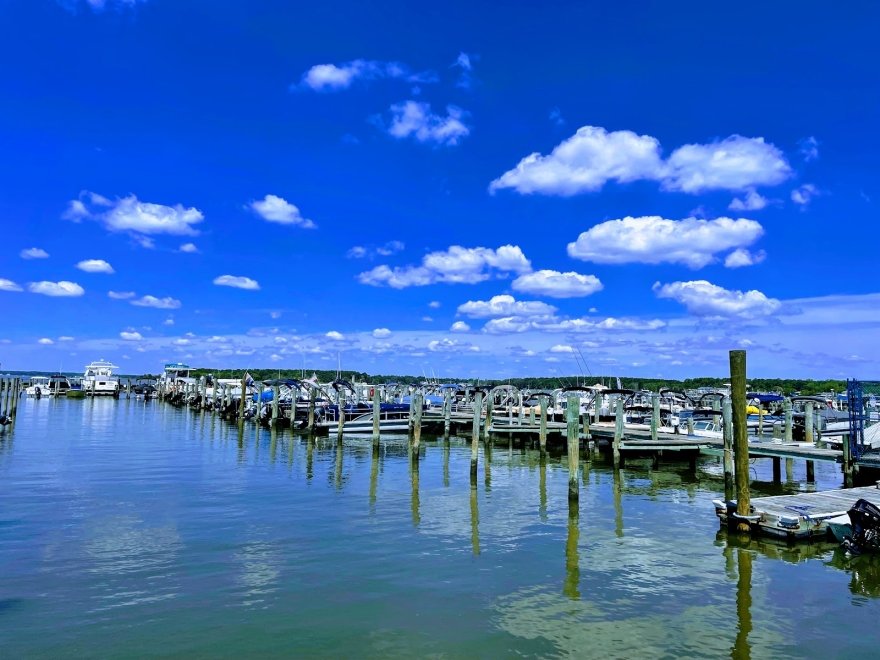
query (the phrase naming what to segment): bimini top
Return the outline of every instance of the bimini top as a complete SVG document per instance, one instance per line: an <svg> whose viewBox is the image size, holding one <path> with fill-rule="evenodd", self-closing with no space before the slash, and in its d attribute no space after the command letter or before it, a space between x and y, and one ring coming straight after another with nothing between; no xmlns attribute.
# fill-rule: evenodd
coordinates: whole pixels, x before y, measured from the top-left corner
<svg viewBox="0 0 880 660"><path fill-rule="evenodd" d="M119 369L119 367L103 359L93 362L85 367L86 371L90 371L105 370L109 371L112 370Z"/></svg>
<svg viewBox="0 0 880 660"><path fill-rule="evenodd" d="M183 363L166 363L164 367L164 371L189 371L193 368Z"/></svg>

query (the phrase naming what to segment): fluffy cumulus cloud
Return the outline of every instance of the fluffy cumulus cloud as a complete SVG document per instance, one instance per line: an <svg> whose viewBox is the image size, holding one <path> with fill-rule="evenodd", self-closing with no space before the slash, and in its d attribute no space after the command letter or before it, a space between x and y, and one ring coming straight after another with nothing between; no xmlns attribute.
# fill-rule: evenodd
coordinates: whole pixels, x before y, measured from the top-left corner
<svg viewBox="0 0 880 660"><path fill-rule="evenodd" d="M715 261L718 253L746 247L755 242L763 233L763 228L758 222L746 219L733 219L725 217L709 220L691 217L681 220L664 219L658 216L631 217L603 222L580 234L576 241L568 244L568 256L586 261L610 264L639 263L655 264L664 263L679 263L694 268L700 268Z"/></svg>
<svg viewBox="0 0 880 660"><path fill-rule="evenodd" d="M37 343L41 345L53 345L55 342L50 338L40 338Z"/></svg>
<svg viewBox="0 0 880 660"><path fill-rule="evenodd" d="M588 296L598 291L602 290L603 286L599 279L592 275L585 275L574 272L560 272L552 270L539 270L534 272L521 275L512 282L511 286L515 291L556 298L571 298Z"/></svg>
<svg viewBox="0 0 880 660"><path fill-rule="evenodd" d="M660 142L655 138L625 130L608 132L602 127L583 126L573 136L559 143L548 156L536 152L529 155L490 184L490 192L510 188L522 194L542 194L566 196L597 191L610 181L625 183L640 180L658 181L663 189L694 194L713 189L743 190L757 186L777 185L791 176L791 168L780 151L762 138L747 138L737 135L707 144L689 144L676 149L667 160L662 159Z"/></svg>
<svg viewBox="0 0 880 660"><path fill-rule="evenodd" d="M762 250L753 253L746 249L741 248L734 251L727 255L724 262L724 266L728 268L737 268L754 265L763 262L766 257L766 252Z"/></svg>
<svg viewBox="0 0 880 660"><path fill-rule="evenodd" d="M120 199L112 200L95 193L83 192L78 199L71 201L63 217L68 220L79 221L86 219L97 221L111 232L128 232L138 237L141 244L146 247L152 247L152 240L147 236L160 235L193 236L199 233L195 226L204 220L203 213L194 207L187 208L180 204L170 206L139 201L134 194Z"/></svg>
<svg viewBox="0 0 880 660"><path fill-rule="evenodd" d="M49 257L49 255L45 250L35 247L20 250L19 256L23 259L27 260L38 259L44 259Z"/></svg>
<svg viewBox="0 0 880 660"><path fill-rule="evenodd" d="M111 265L107 261L99 259L89 259L87 260L82 260L76 264L76 268L85 272L92 273L112 274L115 272Z"/></svg>
<svg viewBox="0 0 880 660"><path fill-rule="evenodd" d="M311 220L303 217L298 207L282 198L268 193L263 200L257 200L253 201L249 204L249 208L262 218L270 222L289 225L299 226L303 228L316 228L315 223Z"/></svg>
<svg viewBox="0 0 880 660"><path fill-rule="evenodd" d="M373 258L377 256L390 256L399 252L405 248L405 244L401 241L397 240L393 240L377 247L371 246L354 246L347 251L346 256L353 259L368 258Z"/></svg>
<svg viewBox="0 0 880 660"><path fill-rule="evenodd" d="M637 319L608 317L604 319L590 318L560 318L552 317L540 318L504 317L489 320L483 328L483 332L491 334L499 334L520 333L530 331L557 333L594 333L598 331L648 331L659 330L666 327L666 323L658 319Z"/></svg>
<svg viewBox="0 0 880 660"><path fill-rule="evenodd" d="M422 83L432 82L437 78L432 72L413 73L403 64L396 62L385 62L360 59L338 64L331 63L314 65L303 74L298 88L322 92L331 92L344 90L350 88L356 81L368 81L385 78Z"/></svg>
<svg viewBox="0 0 880 660"><path fill-rule="evenodd" d="M220 286L223 286L248 290L260 290L259 282L251 278L243 276L222 275L217 277L213 280L213 284Z"/></svg>
<svg viewBox="0 0 880 660"><path fill-rule="evenodd" d="M389 337L392 333L390 329L386 328L377 328L372 331L372 336L375 338L385 338Z"/></svg>
<svg viewBox="0 0 880 660"><path fill-rule="evenodd" d="M806 207L812 200L812 199L820 194L818 189L814 184L806 183L791 191L791 200L802 207Z"/></svg>
<svg viewBox="0 0 880 660"><path fill-rule="evenodd" d="M181 244L178 251L185 253L195 253L199 252L197 246L191 242Z"/></svg>
<svg viewBox="0 0 880 660"><path fill-rule="evenodd" d="M450 328L450 332L463 333L470 332L471 328L468 324L462 321L455 321Z"/></svg>
<svg viewBox="0 0 880 660"><path fill-rule="evenodd" d="M181 307L181 302L178 300L171 297L165 297L161 298L151 295L144 295L144 296L130 300L130 304L141 307L147 307L159 309L177 309Z"/></svg>
<svg viewBox="0 0 880 660"><path fill-rule="evenodd" d="M549 349L551 353L574 353L574 349L571 345L566 345L558 344L553 346Z"/></svg>
<svg viewBox="0 0 880 660"><path fill-rule="evenodd" d="M470 130L463 120L466 114L462 109L451 105L447 107L445 116L433 113L428 103L410 100L390 106L391 122L387 129L388 134L399 139L412 138L419 142L448 146L457 145L461 139L469 134Z"/></svg>
<svg viewBox="0 0 880 660"><path fill-rule="evenodd" d="M328 331L325 335L326 338L335 341L344 341L345 339L344 335L338 331L332 330L334 331Z"/></svg>
<svg viewBox="0 0 880 660"><path fill-rule="evenodd" d="M454 339L444 338L442 339L429 341L427 347L430 352L459 353L480 352L480 348L473 344L456 340Z"/></svg>
<svg viewBox="0 0 880 660"><path fill-rule="evenodd" d="M749 189L742 198L734 198L729 205L728 208L735 211L747 211L760 210L764 208L768 205L769 201L753 189Z"/></svg>
<svg viewBox="0 0 880 660"><path fill-rule="evenodd" d="M359 274L358 279L361 283L376 286L387 286L399 289L415 286L423 286L438 283L475 283L487 280L494 274L515 272L524 273L531 271L531 264L518 246L504 245L495 250L483 247L471 248L452 246L447 250L430 253L424 257L420 266L391 267L382 265Z"/></svg>
<svg viewBox="0 0 880 660"><path fill-rule="evenodd" d="M780 311L781 303L778 299L769 298L762 292L755 290L746 291L728 290L704 280L673 282L668 284L654 283L653 289L657 297L671 299L683 305L690 313L700 317L753 319L764 318Z"/></svg>
<svg viewBox="0 0 880 660"><path fill-rule="evenodd" d="M489 301L468 301L458 307L458 314L474 318L488 318L510 316L524 317L535 316L547 316L552 315L558 310L554 307L539 301L516 301L513 296L504 294L492 297Z"/></svg>
<svg viewBox="0 0 880 660"><path fill-rule="evenodd" d="M0 278L0 291L15 292L20 292L23 290L22 287L15 282L11 280L3 278Z"/></svg>
<svg viewBox="0 0 880 660"><path fill-rule="evenodd" d="M143 338L141 334L135 330L130 328L119 333L120 338L126 341L141 341Z"/></svg>
<svg viewBox="0 0 880 660"><path fill-rule="evenodd" d="M78 297L84 295L85 291L79 284L68 281L50 282L52 281L41 281L39 282L33 282L28 285L28 289L30 292L53 297Z"/></svg>

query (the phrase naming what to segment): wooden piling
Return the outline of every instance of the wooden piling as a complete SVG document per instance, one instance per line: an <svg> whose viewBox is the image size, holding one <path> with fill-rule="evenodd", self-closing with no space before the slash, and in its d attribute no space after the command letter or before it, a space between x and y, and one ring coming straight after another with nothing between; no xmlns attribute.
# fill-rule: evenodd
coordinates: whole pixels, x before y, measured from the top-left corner
<svg viewBox="0 0 880 660"><path fill-rule="evenodd" d="M613 466L616 468L620 467L621 460L620 449L620 444L623 438L624 430L624 401L622 397L618 396L616 400L615 421L615 428L612 443Z"/></svg>
<svg viewBox="0 0 880 660"><path fill-rule="evenodd" d="M781 458L777 457L772 457L772 461L773 483L777 484L781 482Z"/></svg>
<svg viewBox="0 0 880 660"><path fill-rule="evenodd" d="M490 428L492 424L494 408L494 394L490 391L487 397L487 409L483 437L488 444L490 432Z"/></svg>
<svg viewBox="0 0 880 660"><path fill-rule="evenodd" d="M578 500L579 492L578 482L579 456L579 440L578 436L579 404L578 396L575 394L569 394L567 398L566 418L567 420L567 446L569 477L568 490L568 498L570 502Z"/></svg>
<svg viewBox="0 0 880 660"><path fill-rule="evenodd" d="M273 398L271 412L271 424L273 428L278 425L279 413L279 406L280 388L278 384L274 385L272 390L273 394Z"/></svg>
<svg viewBox="0 0 880 660"><path fill-rule="evenodd" d="M804 418L805 442L812 443L814 442L814 414L813 416L814 407L812 401L806 401L804 409Z"/></svg>
<svg viewBox="0 0 880 660"><path fill-rule="evenodd" d="M378 447L380 440L380 427L381 407L380 392L378 387L373 387L372 408L373 417L372 422L372 441L374 447Z"/></svg>
<svg viewBox="0 0 880 660"><path fill-rule="evenodd" d="M342 443L343 439L343 432L345 417L344 409L345 403L345 394L343 389L340 389L338 393L337 400L338 417L337 422L337 443Z"/></svg>
<svg viewBox="0 0 880 660"><path fill-rule="evenodd" d="M540 450L542 454L546 453L547 433L547 396L540 396L540 417L539 438Z"/></svg>
<svg viewBox="0 0 880 660"><path fill-rule="evenodd" d="M759 409L758 418L759 416L758 425L758 429L757 438L764 438L764 429L763 431L764 423L764 414L763 405L759 400L758 411Z"/></svg>
<svg viewBox="0 0 880 660"><path fill-rule="evenodd" d="M13 397L10 416L11 416L13 423L14 423L17 417L17 410L19 401L21 394L21 379L17 377L14 381L13 392Z"/></svg>
<svg viewBox="0 0 880 660"><path fill-rule="evenodd" d="M694 433L694 422L693 417L688 417L687 420L687 434L691 437Z"/></svg>
<svg viewBox="0 0 880 660"><path fill-rule="evenodd" d="M244 420L246 408L246 397L247 385L246 378L243 374L241 381L241 392L239 408L239 420L242 421Z"/></svg>
<svg viewBox="0 0 880 660"><path fill-rule="evenodd" d="M448 388L444 394L444 438L448 438L450 433L451 425L451 414L453 402L453 394Z"/></svg>
<svg viewBox="0 0 880 660"><path fill-rule="evenodd" d="M307 424L309 433L313 433L315 428L315 418L316 396L316 386L310 386L310 393Z"/></svg>
<svg viewBox="0 0 880 660"><path fill-rule="evenodd" d="M783 437L783 433L782 422L776 421L773 425L772 438L773 436L774 441L778 441L781 442Z"/></svg>
<svg viewBox="0 0 880 660"><path fill-rule="evenodd" d="M482 392L477 392L474 399L473 420L472 434L471 453L471 464L470 469L472 481L475 485L476 480L478 463L478 445L480 434L480 429L482 402Z"/></svg>
<svg viewBox="0 0 880 660"><path fill-rule="evenodd" d="M734 498L734 479L733 446L732 411L732 405L729 397L724 398L722 410L722 423L723 445L724 449L723 462L725 493L725 502L731 502Z"/></svg>
<svg viewBox="0 0 880 660"><path fill-rule="evenodd" d="M742 350L731 350L729 356L731 383L731 388L735 473L737 501L737 513L740 517L735 525L738 532L750 533L750 523L745 517L750 515L750 483L748 445L748 434L746 408L746 352Z"/></svg>
<svg viewBox="0 0 880 660"><path fill-rule="evenodd" d="M423 399L423 394L418 393L414 414L413 439L413 450L412 457L414 461L418 461L419 457L421 433L422 429Z"/></svg>
<svg viewBox="0 0 880 660"><path fill-rule="evenodd" d="M783 440L790 443L793 439L792 425L793 427L792 416L792 406L790 398L785 398L783 401L784 424L783 429Z"/></svg>
<svg viewBox="0 0 880 660"><path fill-rule="evenodd" d="M806 461L806 481L809 483L815 483L815 461Z"/></svg>
<svg viewBox="0 0 880 660"><path fill-rule="evenodd" d="M657 441L660 422L660 401L658 393L652 393L651 397L652 409L650 428L651 437L652 441Z"/></svg>

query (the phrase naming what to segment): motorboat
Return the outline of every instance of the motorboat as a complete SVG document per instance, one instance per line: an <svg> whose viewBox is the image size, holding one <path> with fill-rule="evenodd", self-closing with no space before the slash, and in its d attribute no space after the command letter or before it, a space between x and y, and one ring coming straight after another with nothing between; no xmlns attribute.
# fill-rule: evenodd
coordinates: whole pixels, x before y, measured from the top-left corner
<svg viewBox="0 0 880 660"><path fill-rule="evenodd" d="M86 394L94 396L109 396L118 397L120 388L118 379L112 372L120 368L119 367L105 360L99 360L86 365L82 383L82 389Z"/></svg>
<svg viewBox="0 0 880 660"><path fill-rule="evenodd" d="M28 387L25 390L26 395L30 397L39 398L44 395L48 396L50 391L49 385L50 381L50 378L46 376L31 376Z"/></svg>

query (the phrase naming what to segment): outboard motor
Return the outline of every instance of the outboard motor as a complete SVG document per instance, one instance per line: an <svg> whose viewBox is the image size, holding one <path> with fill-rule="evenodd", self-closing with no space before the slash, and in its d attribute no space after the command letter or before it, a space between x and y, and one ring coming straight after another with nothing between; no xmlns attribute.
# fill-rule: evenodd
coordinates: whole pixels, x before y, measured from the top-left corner
<svg viewBox="0 0 880 660"><path fill-rule="evenodd" d="M859 499L848 512L852 527L852 536L842 541L844 549L854 555L866 553L880 553L880 508L865 499Z"/></svg>

